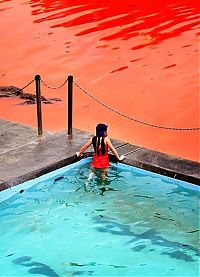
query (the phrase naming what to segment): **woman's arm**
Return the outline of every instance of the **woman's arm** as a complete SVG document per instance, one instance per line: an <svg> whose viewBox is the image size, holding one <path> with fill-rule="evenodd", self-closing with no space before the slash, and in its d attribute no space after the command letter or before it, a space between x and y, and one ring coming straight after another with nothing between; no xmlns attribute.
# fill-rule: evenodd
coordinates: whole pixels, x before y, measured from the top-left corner
<svg viewBox="0 0 200 277"><path fill-rule="evenodd" d="M107 136L106 138L106 142L108 146L112 152L118 160L121 160L121 158L118 153L114 146L112 144L109 138Z"/></svg>
<svg viewBox="0 0 200 277"><path fill-rule="evenodd" d="M82 156L82 155L87 148L92 144L92 138L88 140L85 145L80 148L79 152L76 153L78 157Z"/></svg>

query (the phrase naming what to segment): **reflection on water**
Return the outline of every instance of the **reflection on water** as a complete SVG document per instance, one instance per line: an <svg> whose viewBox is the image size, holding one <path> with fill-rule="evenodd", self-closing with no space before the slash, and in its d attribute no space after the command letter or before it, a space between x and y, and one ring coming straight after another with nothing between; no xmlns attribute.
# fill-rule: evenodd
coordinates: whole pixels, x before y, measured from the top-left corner
<svg viewBox="0 0 200 277"><path fill-rule="evenodd" d="M74 1L39 1L31 1L31 5L33 9L32 14L35 15L40 15L40 18L34 21L36 23L58 19L62 19L60 23L56 24L52 23L50 28L63 27L67 28L79 25L88 25L88 23L92 23L92 27L86 27L80 32L76 33L76 36L80 36L96 32L103 31L107 29L115 28L114 32L112 32L107 36L102 35L100 40L105 41L116 39L128 40L139 35L144 36L145 40L145 43L134 46L132 50L159 43L166 39L177 36L186 31L190 30L199 24L198 15L198 5L197 1L176 1L168 0L157 2L159 1L149 1L127 0L117 5L115 0L105 1L91 1L89 2L84 0ZM70 18L72 14L74 18Z"/></svg>
<svg viewBox="0 0 200 277"><path fill-rule="evenodd" d="M175 1L170 0L154 1L126 0L117 5L115 0L92 1L80 0L71 1L13 0L8 1L0 1L1 24L0 29L2 36L0 58L0 77L1 85L11 85L21 88L25 86L36 74L40 74L45 82L51 86L56 87L63 83L67 75L72 75L81 87L116 110L133 118L156 125L182 128L199 126L198 63L198 43L197 39L198 11L198 1L191 0ZM108 122L110 137L163 152L193 160L198 161L199 136L197 132L181 132L149 127L136 123L111 112L83 94L84 93L75 87L73 127L92 132L98 121ZM67 128L66 105L66 86L59 90L50 90L42 85L42 93L46 98L55 97L63 100L52 105L42 105L43 113L43 126L45 130L62 131ZM1 98L0 118L23 123L36 127L35 106L18 106L20 100ZM34 85L27 88L26 92L35 93ZM123 131L118 127L123 125Z"/></svg>

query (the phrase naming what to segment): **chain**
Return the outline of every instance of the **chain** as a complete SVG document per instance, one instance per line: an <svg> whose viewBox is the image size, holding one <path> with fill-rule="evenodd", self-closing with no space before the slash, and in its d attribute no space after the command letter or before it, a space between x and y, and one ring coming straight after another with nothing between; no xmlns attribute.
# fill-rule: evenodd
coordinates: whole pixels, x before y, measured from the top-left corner
<svg viewBox="0 0 200 277"><path fill-rule="evenodd" d="M56 87L54 87L47 85L41 78L41 81L44 85L45 86L50 89L54 89L54 90L62 88L67 82L68 80L67 78L64 82L64 83Z"/></svg>
<svg viewBox="0 0 200 277"><path fill-rule="evenodd" d="M23 90L33 83L35 80L33 80L35 79L31 80L28 84L23 87L24 88L19 89L21 92Z"/></svg>
<svg viewBox="0 0 200 277"><path fill-rule="evenodd" d="M173 127L161 126L150 123L140 120L137 119L129 116L121 112L120 112L109 106L92 95L84 89L78 85L75 81L73 81L75 85L87 95L95 101L97 102L108 109L117 114L128 119L136 122L141 124L156 128L164 129L168 130L185 131L193 131L200 130L200 127L188 128L179 128Z"/></svg>
<svg viewBox="0 0 200 277"><path fill-rule="evenodd" d="M35 79L31 80L28 84L24 86L21 90L23 90L33 83L35 80L33 80Z"/></svg>

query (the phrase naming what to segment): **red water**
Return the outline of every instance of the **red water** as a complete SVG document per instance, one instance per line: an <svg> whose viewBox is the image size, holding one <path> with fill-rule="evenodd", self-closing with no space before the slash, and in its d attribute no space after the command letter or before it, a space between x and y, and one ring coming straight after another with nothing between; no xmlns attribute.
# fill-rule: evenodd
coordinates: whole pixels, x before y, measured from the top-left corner
<svg viewBox="0 0 200 277"><path fill-rule="evenodd" d="M156 0L147 1L135 0L124 0L119 4L114 0L89 1L81 0L66 1L66 0L50 1L34 0L30 1L14 0L0 1L1 34L0 71L0 85L11 85L22 87L32 80L36 74L40 74L43 80L51 86L59 86L69 75L73 75L76 82L84 89L114 109L131 117L151 124L178 128L199 127L199 80L198 69L199 65L198 18L199 6L198 1L194 0ZM146 125L137 123L112 112L85 95L83 91L74 85L74 109L73 127L93 132L97 123L106 122L109 126L109 137L126 141L138 145L195 161L199 161L199 131L177 131L151 127ZM41 83L42 94L47 97L59 97L64 101L49 105L42 104L43 126L46 130L58 131L67 129L67 87L57 90L48 89ZM36 109L35 105L28 106L18 105L22 100L6 98L0 100L0 117L36 127ZM26 88L26 92L34 93L34 84Z"/></svg>

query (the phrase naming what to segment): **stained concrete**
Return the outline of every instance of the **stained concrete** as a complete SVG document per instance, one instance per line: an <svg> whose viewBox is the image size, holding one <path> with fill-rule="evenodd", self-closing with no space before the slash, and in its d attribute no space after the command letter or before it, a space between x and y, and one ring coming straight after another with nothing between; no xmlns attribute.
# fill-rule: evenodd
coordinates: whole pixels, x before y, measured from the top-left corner
<svg viewBox="0 0 200 277"><path fill-rule="evenodd" d="M73 129L73 135L69 137L66 131L57 133L51 132L44 132L43 136L38 136L35 128L4 120L0 120L0 190L3 190L7 188L37 177L49 172L55 169L77 161L78 159L75 154L80 148L93 134L76 129ZM120 155L128 153L123 161L123 163L152 171L178 179L187 181L196 184L200 185L200 165L199 163L172 156L140 147L116 140L112 140L113 144L117 149ZM93 155L91 146L84 155L84 157ZM110 160L115 161L114 155L110 155Z"/></svg>

